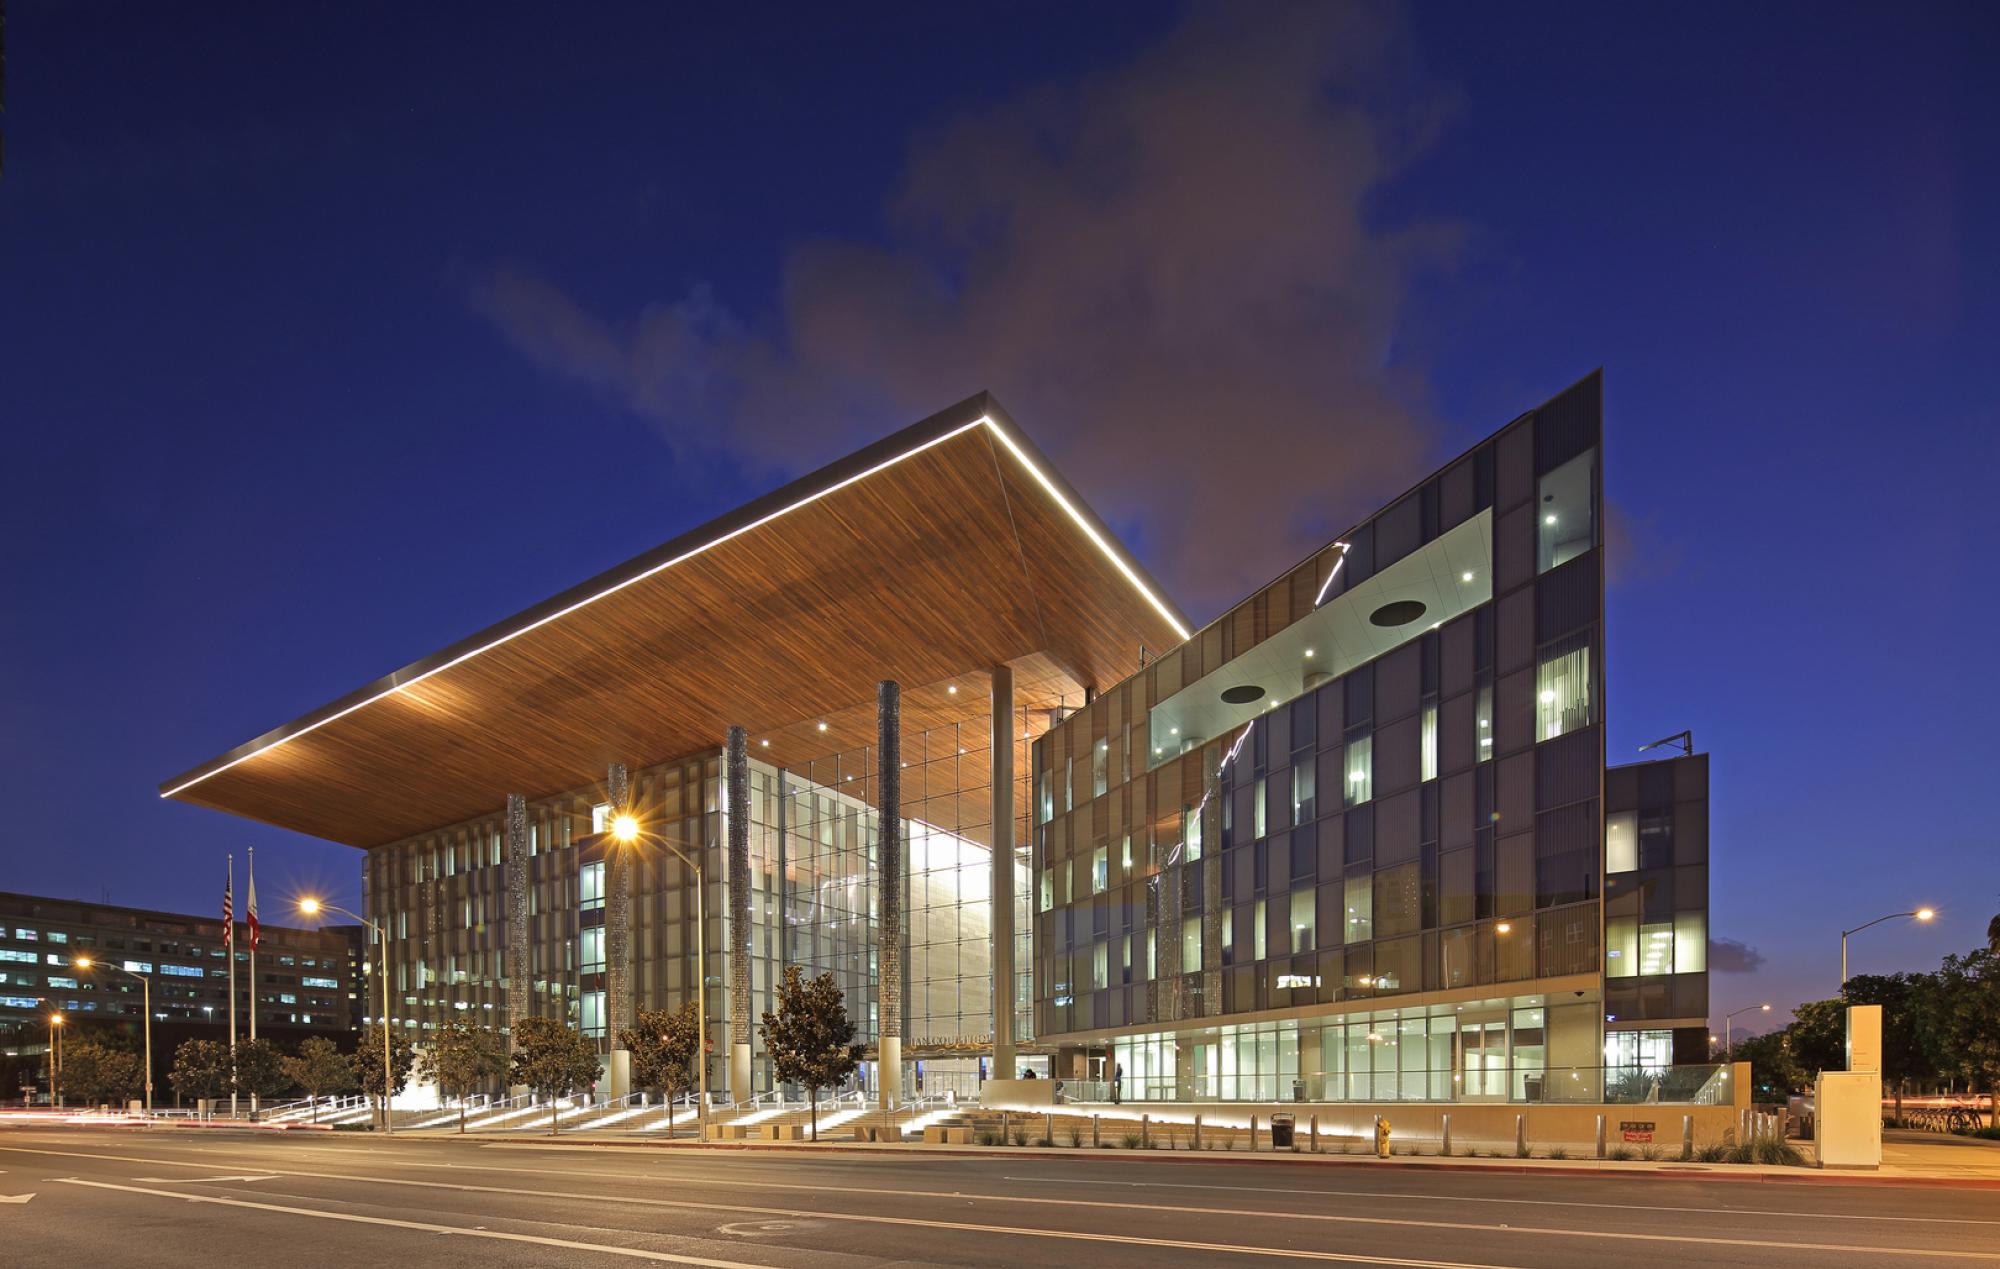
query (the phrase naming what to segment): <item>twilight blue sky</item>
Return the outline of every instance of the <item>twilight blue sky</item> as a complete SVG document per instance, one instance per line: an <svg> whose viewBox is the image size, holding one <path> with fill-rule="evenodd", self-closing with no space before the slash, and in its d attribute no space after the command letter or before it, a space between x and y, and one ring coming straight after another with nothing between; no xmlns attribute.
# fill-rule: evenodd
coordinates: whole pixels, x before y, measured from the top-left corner
<svg viewBox="0 0 2000 1269"><path fill-rule="evenodd" d="M1606 369L1614 558L1608 688L1613 758L1687 726L1715 757L1714 935L1753 947L1759 968L1714 977L1717 1008L1830 994L1840 926L1926 901L1942 910L1935 928L1877 927L1854 944L1857 971L1921 968L1978 940L2000 897L1992 798L2000 321L2000 20L1989 5L1430 5L1356 10L1085 5L740 6L723 19L637 6L95 6L16 0L9 13L0 230L0 888L209 911L227 850L261 845L264 905L311 886L357 899L355 852L156 799L156 782L931 410L991 387L1196 616L1204 619L1449 455L1599 364Z"/></svg>

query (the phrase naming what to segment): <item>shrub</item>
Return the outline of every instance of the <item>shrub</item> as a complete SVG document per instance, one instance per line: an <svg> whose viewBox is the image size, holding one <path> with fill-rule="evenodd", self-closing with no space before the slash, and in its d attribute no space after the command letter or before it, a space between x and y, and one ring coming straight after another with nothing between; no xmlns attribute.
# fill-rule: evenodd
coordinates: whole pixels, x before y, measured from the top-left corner
<svg viewBox="0 0 2000 1269"><path fill-rule="evenodd" d="M1080 1127L1073 1125L1069 1128L1068 1135L1069 1145L1073 1148L1080 1147L1082 1142L1082 1135Z"/></svg>
<svg viewBox="0 0 2000 1269"><path fill-rule="evenodd" d="M1959 1130L1953 1135L1958 1135L1987 1140L2000 1140L2000 1125L1991 1127L1982 1127L1966 1130Z"/></svg>
<svg viewBox="0 0 2000 1269"><path fill-rule="evenodd" d="M1127 1149L1137 1149L1140 1145L1140 1136L1136 1133L1125 1133L1122 1139L1123 1146Z"/></svg>
<svg viewBox="0 0 2000 1269"><path fill-rule="evenodd" d="M1525 1144L1517 1144L1515 1151L1515 1157L1520 1158L1528 1158L1532 1157L1532 1150Z"/></svg>
<svg viewBox="0 0 2000 1269"><path fill-rule="evenodd" d="M981 1146L990 1146L995 1145L998 1139L995 1133L989 1130L982 1130L976 1134L976 1143Z"/></svg>
<svg viewBox="0 0 2000 1269"><path fill-rule="evenodd" d="M1045 1136L1038 1140L1036 1144L1040 1147L1047 1148L1053 1147L1055 1143L1051 1138Z"/></svg>
<svg viewBox="0 0 2000 1269"><path fill-rule="evenodd" d="M1698 1148L1694 1154L1695 1160L1702 1163L1720 1163L1728 1161L1729 1148L1726 1144L1719 1142L1713 1142Z"/></svg>
<svg viewBox="0 0 2000 1269"><path fill-rule="evenodd" d="M1647 1143L1641 1148L1640 1157L1646 1161L1658 1161L1661 1157L1660 1149L1656 1144Z"/></svg>
<svg viewBox="0 0 2000 1269"><path fill-rule="evenodd" d="M1233 1152L1235 1148L1235 1138L1232 1136L1225 1136L1221 1138L1220 1145L1223 1150Z"/></svg>
<svg viewBox="0 0 2000 1269"><path fill-rule="evenodd" d="M1747 1144L1737 1144L1728 1148L1724 1162L1746 1164L1755 1162L1755 1155L1752 1147Z"/></svg>
<svg viewBox="0 0 2000 1269"><path fill-rule="evenodd" d="M1550 1147L1548 1154L1548 1158L1555 1160L1563 1160L1568 1158L1568 1150L1564 1147L1560 1146Z"/></svg>
<svg viewBox="0 0 2000 1269"><path fill-rule="evenodd" d="M1766 1137L1758 1140L1753 1148L1757 1163L1769 1166L1803 1166L1804 1160L1799 1151L1788 1142L1775 1138Z"/></svg>
<svg viewBox="0 0 2000 1269"><path fill-rule="evenodd" d="M1016 1127L1013 1132L1013 1142L1016 1147L1026 1147L1028 1139L1026 1129L1022 1127Z"/></svg>
<svg viewBox="0 0 2000 1269"><path fill-rule="evenodd" d="M1635 1157L1634 1152L1628 1146L1620 1145L1610 1149L1607 1154L1607 1158L1617 1161L1629 1161Z"/></svg>

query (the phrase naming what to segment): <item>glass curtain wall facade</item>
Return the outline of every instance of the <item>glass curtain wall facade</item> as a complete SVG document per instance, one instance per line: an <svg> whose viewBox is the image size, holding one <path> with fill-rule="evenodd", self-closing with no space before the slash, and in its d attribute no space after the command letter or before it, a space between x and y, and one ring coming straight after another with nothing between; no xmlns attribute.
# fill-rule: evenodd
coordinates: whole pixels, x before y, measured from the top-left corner
<svg viewBox="0 0 2000 1269"><path fill-rule="evenodd" d="M1595 375L1511 425L1056 727L1034 745L1035 1028L1044 1043L1094 1058L1128 1045L1127 1079L1283 1097L1294 1079L1330 1098L1463 1094L1468 1082L1514 1097L1551 1096L1550 1067L1597 1070L1601 1048L1603 717L1600 384ZM1561 988L1560 1060L1551 1059L1547 1004ZM1464 1021L1475 999L1501 1003ZM1238 1018L1275 1027L1217 1025Z"/></svg>

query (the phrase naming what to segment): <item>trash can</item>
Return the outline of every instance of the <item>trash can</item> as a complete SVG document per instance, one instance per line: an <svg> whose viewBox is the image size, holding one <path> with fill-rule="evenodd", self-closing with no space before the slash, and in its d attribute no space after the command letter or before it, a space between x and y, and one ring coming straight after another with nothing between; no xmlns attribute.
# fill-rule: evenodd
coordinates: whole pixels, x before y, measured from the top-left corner
<svg viewBox="0 0 2000 1269"><path fill-rule="evenodd" d="M1270 1129L1273 1150L1294 1150L1295 1116L1285 1113L1278 1113L1271 1116Z"/></svg>
<svg viewBox="0 0 2000 1269"><path fill-rule="evenodd" d="M1305 1101L1305 1082L1302 1080L1294 1080L1292 1084L1292 1100L1295 1102L1301 1102Z"/></svg>

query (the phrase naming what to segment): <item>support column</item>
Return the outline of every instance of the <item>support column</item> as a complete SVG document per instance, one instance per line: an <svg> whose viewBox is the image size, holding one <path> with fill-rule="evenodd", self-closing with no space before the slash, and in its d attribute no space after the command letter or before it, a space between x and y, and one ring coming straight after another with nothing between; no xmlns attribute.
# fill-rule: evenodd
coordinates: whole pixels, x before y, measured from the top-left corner
<svg viewBox="0 0 2000 1269"><path fill-rule="evenodd" d="M634 1025L633 961L631 941L633 860L635 847L612 840L605 853L605 1022L610 1059L606 1093L614 1098L629 1092L629 1059L620 1043L620 1033ZM613 817L634 813L627 765L614 762L607 769L607 789Z"/></svg>
<svg viewBox="0 0 2000 1269"><path fill-rule="evenodd" d="M900 694L897 682L884 680L878 686L877 802L880 827L878 842L879 892L878 943L878 1056L880 1103L885 1111L893 1107L901 1092L901 1051L903 1004L903 886L905 869L900 794Z"/></svg>
<svg viewBox="0 0 2000 1269"><path fill-rule="evenodd" d="M992 1077L1011 1080L1016 1073L1015 1000L1015 870L1014 682L1011 667L1002 663L992 670L991 715L991 830L992 844L991 913L993 989L992 1000Z"/></svg>
<svg viewBox="0 0 2000 1269"><path fill-rule="evenodd" d="M729 1093L732 1100L741 1101L752 1096L751 961L752 941L750 903L751 877L749 858L750 806L747 734L741 726L731 726L727 732L725 759L726 775L727 854L726 865L728 932L725 946L729 987Z"/></svg>
<svg viewBox="0 0 2000 1269"><path fill-rule="evenodd" d="M510 1051L513 1046L511 1027L533 1014L529 916L530 873L527 804L524 795L509 794L506 801L504 853L504 930L506 1001Z"/></svg>

